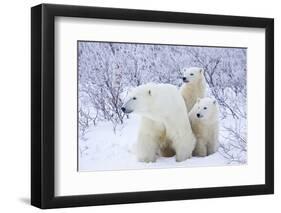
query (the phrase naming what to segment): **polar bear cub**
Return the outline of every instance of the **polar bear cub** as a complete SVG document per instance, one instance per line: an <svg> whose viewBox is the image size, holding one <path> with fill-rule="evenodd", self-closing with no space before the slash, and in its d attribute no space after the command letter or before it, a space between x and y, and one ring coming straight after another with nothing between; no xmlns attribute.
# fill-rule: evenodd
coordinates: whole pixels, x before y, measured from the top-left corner
<svg viewBox="0 0 281 213"><path fill-rule="evenodd" d="M196 138L196 145L192 155L203 157L212 154L216 152L218 148L218 136L219 128L218 105L216 100L208 97L198 100L192 109L189 113L189 117L191 124L192 129L194 134Z"/></svg>
<svg viewBox="0 0 281 213"><path fill-rule="evenodd" d="M183 161L192 157L192 152L194 149L196 140L192 132L184 101L176 86L168 84L158 84L151 83L143 85L134 88L130 93L128 99L122 107L122 111L126 113L135 113L141 115L142 117L139 129L137 145L137 157L139 161L150 162L156 161L157 155L162 145L166 146L165 142L169 141L171 144L167 145L172 147L175 152L176 157L176 161Z"/></svg>
<svg viewBox="0 0 281 213"><path fill-rule="evenodd" d="M205 97L206 83L203 68L193 67L190 68L184 68L182 69L183 77L182 79L184 83L183 84L180 89L182 95L184 99L187 109L188 113L190 111L197 100L197 98L201 98Z"/></svg>

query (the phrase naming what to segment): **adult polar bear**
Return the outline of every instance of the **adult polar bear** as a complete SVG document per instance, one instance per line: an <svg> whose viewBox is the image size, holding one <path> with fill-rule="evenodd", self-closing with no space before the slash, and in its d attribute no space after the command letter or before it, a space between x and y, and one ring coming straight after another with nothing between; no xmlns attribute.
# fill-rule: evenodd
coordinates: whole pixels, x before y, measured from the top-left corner
<svg viewBox="0 0 281 213"><path fill-rule="evenodd" d="M189 68L184 68L182 69L183 75L183 82L184 82L180 89L180 91L184 99L188 113L190 111L196 102L198 98L202 98L205 97L206 83L203 68L196 67L193 67Z"/></svg>
<svg viewBox="0 0 281 213"><path fill-rule="evenodd" d="M175 150L176 156L176 161L183 161L191 157L195 146L195 138L192 132L184 101L176 86L168 84L158 84L150 83L134 88L129 95L128 99L122 108L123 112L128 113L135 113L140 114L142 118L138 135L137 148L137 156L139 161L148 162L156 162L157 154L160 148L167 145L167 142Z"/></svg>

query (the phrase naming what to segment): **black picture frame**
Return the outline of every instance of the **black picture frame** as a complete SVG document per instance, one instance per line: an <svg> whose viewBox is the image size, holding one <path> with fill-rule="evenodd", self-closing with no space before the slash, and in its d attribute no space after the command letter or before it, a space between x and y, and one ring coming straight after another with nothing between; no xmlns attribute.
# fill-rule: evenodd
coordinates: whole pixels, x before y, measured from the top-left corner
<svg viewBox="0 0 281 213"><path fill-rule="evenodd" d="M214 15L187 13L156 11L123 9L119 9L96 7L74 6L46 4L42 4L31 8L31 204L42 209L51 208L70 207L113 204L147 202L175 200L237 196L268 194L274 193L274 20L270 18L263 18L234 16ZM266 35L265 62L265 84L266 94L265 119L266 123L265 132L265 184L257 185L232 186L207 188L154 191L87 195L60 196L56 197L54 193L55 185L54 145L55 133L55 95L54 74L55 70L54 65L55 56L54 52L55 48L54 43L54 21L57 16L69 17L92 18L138 21L191 24L261 28L265 29Z"/></svg>

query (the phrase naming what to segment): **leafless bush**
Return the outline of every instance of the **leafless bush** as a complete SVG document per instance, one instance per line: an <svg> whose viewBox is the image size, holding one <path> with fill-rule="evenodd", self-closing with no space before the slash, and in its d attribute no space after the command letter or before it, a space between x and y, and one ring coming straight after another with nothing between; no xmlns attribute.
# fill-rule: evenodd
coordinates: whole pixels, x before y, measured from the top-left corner
<svg viewBox="0 0 281 213"><path fill-rule="evenodd" d="M96 124L98 116L98 112L95 113L95 115L91 115L93 114L91 110L84 108L81 107L78 111L78 115L79 117L78 121L79 127L79 137L84 138L85 135L91 124L97 125Z"/></svg>
<svg viewBox="0 0 281 213"><path fill-rule="evenodd" d="M242 164L247 162L247 147L246 132L244 128L236 124L242 122L237 120L235 125L234 127L224 126L223 129L223 133L222 140L219 147L219 151L222 156L226 158L229 162L229 163L233 163L234 162Z"/></svg>

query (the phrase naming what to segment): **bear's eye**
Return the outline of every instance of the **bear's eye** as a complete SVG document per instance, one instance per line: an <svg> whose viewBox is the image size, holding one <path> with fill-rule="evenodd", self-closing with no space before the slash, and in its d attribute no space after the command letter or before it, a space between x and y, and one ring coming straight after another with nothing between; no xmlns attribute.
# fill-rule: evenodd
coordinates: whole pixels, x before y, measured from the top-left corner
<svg viewBox="0 0 281 213"><path fill-rule="evenodd" d="M190 72L190 76L193 76L195 74L191 73Z"/></svg>
<svg viewBox="0 0 281 213"><path fill-rule="evenodd" d="M202 108L205 110L208 108L206 107Z"/></svg>
<svg viewBox="0 0 281 213"><path fill-rule="evenodd" d="M136 100L138 98L134 97L133 96L133 100Z"/></svg>

